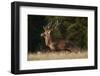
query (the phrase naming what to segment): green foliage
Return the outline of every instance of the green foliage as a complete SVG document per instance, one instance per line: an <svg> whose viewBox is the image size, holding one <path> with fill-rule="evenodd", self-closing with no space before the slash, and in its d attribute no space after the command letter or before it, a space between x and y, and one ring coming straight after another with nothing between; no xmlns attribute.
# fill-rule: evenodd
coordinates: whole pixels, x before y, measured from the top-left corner
<svg viewBox="0 0 100 76"><path fill-rule="evenodd" d="M56 39L61 37L61 33L60 33L59 29L55 29L52 33L52 36L55 40Z"/></svg>
<svg viewBox="0 0 100 76"><path fill-rule="evenodd" d="M60 38L61 37L67 40L67 41L71 41L72 43L80 48L85 48L86 50L87 46L87 26L88 28L87 21L87 17L69 17L55 16L47 16L46 19L48 22L53 21L51 22L56 23L58 20L58 24L57 27L54 31L53 33L52 31L53 38ZM56 24L55 25L56 27Z"/></svg>

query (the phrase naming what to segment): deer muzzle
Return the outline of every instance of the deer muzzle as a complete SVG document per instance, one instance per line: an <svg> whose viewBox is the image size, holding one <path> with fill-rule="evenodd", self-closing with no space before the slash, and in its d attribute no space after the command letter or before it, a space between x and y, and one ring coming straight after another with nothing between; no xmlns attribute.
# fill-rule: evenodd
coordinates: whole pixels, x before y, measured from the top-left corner
<svg viewBox="0 0 100 76"><path fill-rule="evenodd" d="M45 34L41 33L41 37L45 36L43 35Z"/></svg>

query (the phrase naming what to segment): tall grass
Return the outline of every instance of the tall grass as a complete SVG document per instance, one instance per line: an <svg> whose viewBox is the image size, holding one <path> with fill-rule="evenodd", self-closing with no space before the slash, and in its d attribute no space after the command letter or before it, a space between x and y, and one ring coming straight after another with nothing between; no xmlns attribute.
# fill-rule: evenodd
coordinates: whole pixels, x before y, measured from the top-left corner
<svg viewBox="0 0 100 76"><path fill-rule="evenodd" d="M28 60L27 58L28 61L39 60L50 60L63 59L81 59L88 58L88 52L87 51L83 51L79 52L81 51L76 52L72 52L70 53L66 51L61 51L59 52L42 52L32 53L28 53Z"/></svg>

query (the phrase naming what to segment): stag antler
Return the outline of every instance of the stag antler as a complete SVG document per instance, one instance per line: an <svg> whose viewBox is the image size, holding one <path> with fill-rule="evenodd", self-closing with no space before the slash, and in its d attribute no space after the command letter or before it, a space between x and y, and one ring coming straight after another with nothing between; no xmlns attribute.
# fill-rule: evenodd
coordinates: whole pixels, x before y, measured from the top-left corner
<svg viewBox="0 0 100 76"><path fill-rule="evenodd" d="M56 29L57 29L58 25L59 25L58 20L52 25L53 30Z"/></svg>
<svg viewBox="0 0 100 76"><path fill-rule="evenodd" d="M57 28L59 24L58 21L58 20L54 23L54 25L52 21L48 23L45 27L43 25L43 29L46 31L47 30L51 30L52 31Z"/></svg>

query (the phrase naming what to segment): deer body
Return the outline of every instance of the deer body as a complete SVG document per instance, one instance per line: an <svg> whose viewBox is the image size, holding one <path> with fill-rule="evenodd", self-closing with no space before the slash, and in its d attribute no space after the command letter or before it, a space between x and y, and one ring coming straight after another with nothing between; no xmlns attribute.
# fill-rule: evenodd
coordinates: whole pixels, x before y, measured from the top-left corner
<svg viewBox="0 0 100 76"><path fill-rule="evenodd" d="M54 40L52 38L51 33L52 29L49 28L51 27L44 27L44 32L42 33L41 34L42 37L44 37L46 46L49 47L49 48L51 51L56 50L54 51L59 50L67 50L71 52L71 50L67 49L66 46L66 41L62 39Z"/></svg>

